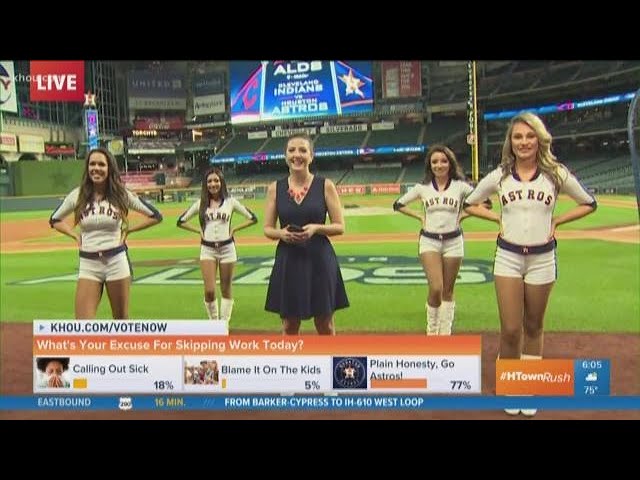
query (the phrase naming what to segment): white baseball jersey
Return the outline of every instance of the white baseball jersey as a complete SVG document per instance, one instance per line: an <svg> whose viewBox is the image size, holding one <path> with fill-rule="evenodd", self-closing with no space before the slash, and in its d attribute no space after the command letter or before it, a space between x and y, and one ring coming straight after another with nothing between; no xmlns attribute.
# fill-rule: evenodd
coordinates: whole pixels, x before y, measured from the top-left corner
<svg viewBox="0 0 640 480"><path fill-rule="evenodd" d="M529 181L522 181L515 172L501 181L503 169L499 166L480 181L475 189L465 202L469 204L478 204L494 193L498 193L501 206L501 229L503 238L510 243L526 246L533 245L541 245L547 243L551 228L551 222L558 194L552 181L539 169ZM595 199L566 168L560 167L559 171L563 182L560 193L566 193L579 204L596 205Z"/></svg>
<svg viewBox="0 0 640 480"><path fill-rule="evenodd" d="M217 207L208 207L205 213L205 221L204 240L214 242L226 240L230 238L231 219L234 211L238 212L249 219L256 219L255 215L248 209L241 204L238 200L233 197L228 197L223 199L221 204ZM186 222L193 217L198 215L201 201L198 200L178 218L178 225Z"/></svg>
<svg viewBox="0 0 640 480"><path fill-rule="evenodd" d="M82 242L81 250L89 252L95 252L114 248L120 245L122 221L119 211L106 198L98 202L92 202L86 205L79 222ZM78 200L80 187L77 187L68 194L61 204L53 213L50 218L50 224L60 221L73 212ZM128 208L147 216L161 220L162 216L158 210L127 189Z"/></svg>
<svg viewBox="0 0 640 480"><path fill-rule="evenodd" d="M424 212L423 229L430 233L446 233L456 231L459 227L459 215L465 199L473 189L471 186L463 181L450 179L445 187L444 191L439 191L434 178L429 184L416 184L396 202L404 206L420 197L423 204Z"/></svg>

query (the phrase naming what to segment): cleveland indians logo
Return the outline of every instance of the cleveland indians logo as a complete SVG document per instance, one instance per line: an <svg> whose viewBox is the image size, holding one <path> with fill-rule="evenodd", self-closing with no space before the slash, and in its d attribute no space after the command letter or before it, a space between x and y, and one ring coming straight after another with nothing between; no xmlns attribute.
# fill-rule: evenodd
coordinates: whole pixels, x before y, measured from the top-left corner
<svg viewBox="0 0 640 480"><path fill-rule="evenodd" d="M11 99L12 91L11 87L13 79L9 73L4 66L0 64L0 104L6 103Z"/></svg>

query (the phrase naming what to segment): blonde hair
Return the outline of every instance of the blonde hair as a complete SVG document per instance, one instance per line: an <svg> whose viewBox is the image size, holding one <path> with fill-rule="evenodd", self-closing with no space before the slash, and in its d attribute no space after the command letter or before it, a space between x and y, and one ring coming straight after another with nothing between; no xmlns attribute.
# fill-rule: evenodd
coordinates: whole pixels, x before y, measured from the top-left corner
<svg viewBox="0 0 640 480"><path fill-rule="evenodd" d="M552 137L541 119L536 115L530 112L524 112L513 117L507 130L502 150L501 165L503 174L501 180L514 173L515 163L515 157L512 146L511 137L515 124L520 123L524 123L534 130L538 140L538 150L536 156L536 160L539 168L554 184L556 191L559 191L564 181L560 173L564 168L557 159L551 150Z"/></svg>

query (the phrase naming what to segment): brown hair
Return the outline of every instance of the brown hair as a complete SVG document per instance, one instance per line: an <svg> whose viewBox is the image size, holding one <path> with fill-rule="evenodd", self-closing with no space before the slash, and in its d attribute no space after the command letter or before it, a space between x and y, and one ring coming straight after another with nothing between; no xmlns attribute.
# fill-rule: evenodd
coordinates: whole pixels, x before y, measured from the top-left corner
<svg viewBox="0 0 640 480"><path fill-rule="evenodd" d="M449 162L449 179L464 180L465 178L464 174L459 164L453 151L448 147L442 144L434 144L429 149L425 157L425 176L422 184L427 184L431 182L434 176L431 166L431 158L434 153L441 152L446 156Z"/></svg>
<svg viewBox="0 0 640 480"><path fill-rule="evenodd" d="M285 160L289 142L293 139L299 138L307 141L309 145L311 155L314 156L314 144L312 139L311 136L305 133L297 133L288 137L285 147Z"/></svg>
<svg viewBox="0 0 640 480"><path fill-rule="evenodd" d="M206 172L203 178L202 184L199 214L199 221L202 232L203 230L204 232L206 211L209 206L211 196L209 192L207 184L208 178L211 174L216 174L220 180L220 196L222 200L228 197L227 185L222 172L218 167L213 167Z"/></svg>
<svg viewBox="0 0 640 480"><path fill-rule="evenodd" d="M77 203L74 209L74 220L76 225L80 222L82 214L89 204L93 202L93 196L95 192L94 184L89 175L89 162L92 155L96 153L100 153L106 157L108 168L105 190L105 199L119 211L121 216L123 230L128 224L128 199L126 189L120 177L118 166L114 156L106 148L96 148L88 151L85 161L85 167L80 186Z"/></svg>

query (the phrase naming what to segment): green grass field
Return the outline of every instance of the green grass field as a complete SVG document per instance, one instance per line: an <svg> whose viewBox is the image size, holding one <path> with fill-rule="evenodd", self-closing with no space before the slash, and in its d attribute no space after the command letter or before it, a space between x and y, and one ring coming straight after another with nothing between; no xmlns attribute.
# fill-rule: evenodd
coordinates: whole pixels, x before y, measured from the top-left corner
<svg viewBox="0 0 640 480"><path fill-rule="evenodd" d="M640 332L640 300L640 250L636 244L589 240L561 240L558 248L559 278L552 294L546 318L546 331ZM369 243L364 236L362 243L334 243L341 263L351 306L336 313L338 331L421 332L425 325L424 309L427 287L417 256L417 242ZM198 237L175 227L176 211L186 209L189 204L158 204L166 219L157 227L131 235L131 239L157 239L165 242L182 238L193 238L193 247L173 248L130 248L135 278L131 293L130 318L205 319L202 284L197 258L199 253ZM72 249L46 253L4 253L0 255L0 321L28 322L36 318L47 319L72 318L78 253ZM277 315L263 311L267 279L276 244L257 246L243 244L243 236L262 236L261 224L238 233L236 238L239 259L234 278L234 296L236 302L231 323L231 329L251 329L280 332L280 322ZM466 256L456 289L456 331L497 331L499 325L491 271L495 242L468 241L465 245ZM367 216L346 216L347 234L412 232L417 234L418 222L396 213ZM635 209L601 204L593 215L559 229L579 229L638 224L638 213ZM389 208L396 196L343 197L344 205L379 206ZM45 226L51 211L40 212L0 213L1 222L40 219ZM463 223L464 231L496 231L496 225L470 218ZM71 241L50 229L45 239L34 239L29 243L56 242L67 245ZM246 204L263 220L263 201L247 200ZM110 319L109 302L104 297L97 318ZM573 202L560 201L556 212L570 208ZM313 331L312 322L305 322L303 332ZM243 221L242 217L235 216L234 221Z"/></svg>

